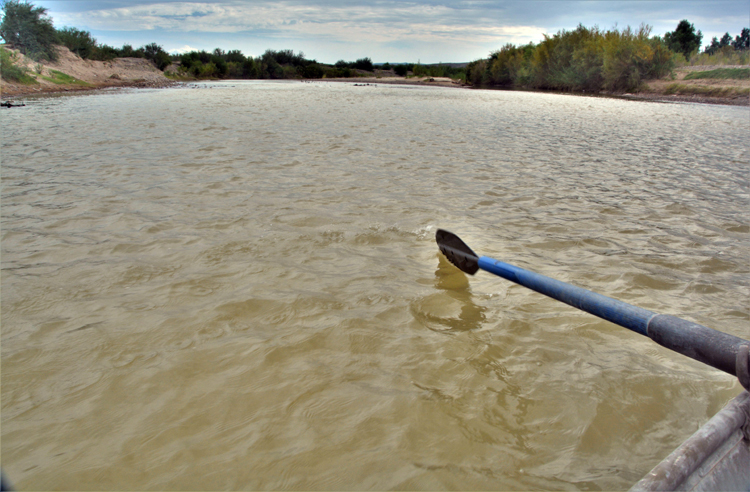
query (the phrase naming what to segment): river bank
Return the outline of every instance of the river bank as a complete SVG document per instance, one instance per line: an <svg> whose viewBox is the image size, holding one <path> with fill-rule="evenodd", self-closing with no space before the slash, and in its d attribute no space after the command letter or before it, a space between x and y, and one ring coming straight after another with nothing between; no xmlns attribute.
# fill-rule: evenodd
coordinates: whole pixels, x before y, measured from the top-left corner
<svg viewBox="0 0 750 492"><path fill-rule="evenodd" d="M27 69L29 78L26 83L0 80L0 94L4 100L23 96L62 92L92 90L111 87L131 87L154 88L171 86L177 84L168 78L148 60L141 58L118 58L108 61L83 60L63 46L58 46L58 59L54 62L44 62L38 63L18 52L6 46L6 50L12 53L14 64Z"/></svg>
<svg viewBox="0 0 750 492"><path fill-rule="evenodd" d="M27 68L31 83L0 81L0 97L7 100L32 95L60 92L83 91L114 87L160 88L181 84L167 77L148 60L141 58L119 58L106 62L82 59L60 45L57 61L37 63L14 50L16 64ZM668 102L684 102L744 106L750 106L750 80L704 79L684 80L690 72L711 70L718 67L708 66L677 67L671 76L647 81L641 91L632 93L602 92L595 93L577 92L569 94L615 97L637 100ZM467 88L472 86L447 77L400 77L387 72L381 75L346 78L306 80L302 82L324 81L363 84L385 84Z"/></svg>
<svg viewBox="0 0 750 492"><path fill-rule="evenodd" d="M533 89L489 87L488 89L556 93L586 96L618 97L627 99L662 102L683 102L740 106L750 106L750 80L722 79L701 79L685 80L686 76L691 72L712 70L718 68L749 68L746 66L688 66L676 68L672 75L659 79L648 80L640 92L616 92L602 91L594 93L588 92L574 92L542 91ZM326 81L332 81L362 84L388 84L472 88L472 86L446 77L415 77L378 76L374 77L361 77L354 79L326 79Z"/></svg>

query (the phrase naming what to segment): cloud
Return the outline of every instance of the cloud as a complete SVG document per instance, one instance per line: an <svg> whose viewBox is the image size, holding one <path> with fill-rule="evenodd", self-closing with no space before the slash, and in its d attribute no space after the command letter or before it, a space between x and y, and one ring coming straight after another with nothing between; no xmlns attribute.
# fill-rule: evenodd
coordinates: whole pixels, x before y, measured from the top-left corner
<svg viewBox="0 0 750 492"><path fill-rule="evenodd" d="M469 4L461 4L460 8L454 6L399 2L386 2L351 4L332 2L325 4L313 4L290 1L284 2L261 2L248 3L220 2L166 2L61 13L57 17L65 23L99 31L134 31L157 30L172 32L234 33L243 32L275 32L286 37L309 36L335 37L342 36L353 39L386 41L395 37L417 38L425 40L435 38L486 41L516 34L539 38L544 29L531 25L517 26L501 25Z"/></svg>
<svg viewBox="0 0 750 492"><path fill-rule="evenodd" d="M167 46L193 45L201 49L218 46L252 52L269 48L292 47L329 61L365 53L375 59L467 60L485 56L507 43L522 44L541 41L544 34L552 34L562 29L573 29L580 23L605 29L649 24L658 35L675 28L680 19L687 18L703 31L705 38L728 31L734 36L747 24L747 0L733 0L664 2L608 0L604 1L494 0L222 0L79 0L75 2L36 0L51 11L56 26L68 25L91 31L103 42L116 44L124 40L133 44L157 41Z"/></svg>
<svg viewBox="0 0 750 492"><path fill-rule="evenodd" d="M200 51L188 45L184 45L184 46L180 48L175 48L167 51L171 54L175 54L179 55L180 54L187 53L195 51Z"/></svg>

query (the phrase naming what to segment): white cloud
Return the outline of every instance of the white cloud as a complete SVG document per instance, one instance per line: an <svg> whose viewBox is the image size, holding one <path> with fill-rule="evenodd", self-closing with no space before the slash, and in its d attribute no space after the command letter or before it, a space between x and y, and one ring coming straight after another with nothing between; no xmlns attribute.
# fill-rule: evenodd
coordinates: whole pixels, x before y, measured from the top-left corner
<svg viewBox="0 0 750 492"><path fill-rule="evenodd" d="M180 54L187 53L195 51L201 51L188 45L185 45L180 48L175 48L167 51L171 54Z"/></svg>
<svg viewBox="0 0 750 492"><path fill-rule="evenodd" d="M176 2L94 10L76 13L65 13L58 16L64 23L100 31L129 31L160 30L172 32L234 33L239 32L272 31L284 36L313 35L328 37L365 35L369 38L385 41L404 36L427 40L435 36L446 39L467 39L473 37L479 42L515 34L539 37L543 29L532 26L498 26L497 22L466 9L457 9L440 5L423 5L415 3L377 3L370 5L338 6L323 6L282 2L222 3L192 2Z"/></svg>

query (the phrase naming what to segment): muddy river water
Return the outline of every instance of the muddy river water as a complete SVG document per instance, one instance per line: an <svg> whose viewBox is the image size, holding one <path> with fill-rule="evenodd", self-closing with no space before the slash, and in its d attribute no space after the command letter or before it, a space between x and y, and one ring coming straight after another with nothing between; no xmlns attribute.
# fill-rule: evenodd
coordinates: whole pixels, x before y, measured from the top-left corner
<svg viewBox="0 0 750 492"><path fill-rule="evenodd" d="M159 90L127 90L35 99L2 113L2 374L2 469L18 489L309 490L455 489L624 489L632 485L742 389L734 378L655 345L650 340L486 273L467 278L440 255L433 237L438 227L458 233L475 251L661 313L674 314L744 338L750 338L750 161L747 107L642 102L553 94L300 82L222 82Z"/></svg>

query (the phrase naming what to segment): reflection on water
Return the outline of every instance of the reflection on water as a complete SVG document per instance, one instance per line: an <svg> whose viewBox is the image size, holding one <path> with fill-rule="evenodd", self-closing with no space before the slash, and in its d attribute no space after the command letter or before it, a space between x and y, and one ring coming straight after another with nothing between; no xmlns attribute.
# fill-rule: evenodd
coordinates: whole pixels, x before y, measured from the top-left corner
<svg viewBox="0 0 750 492"><path fill-rule="evenodd" d="M412 306L412 310L414 317L431 329L437 331L447 330L466 331L480 328L485 320L484 314L485 308L473 302L468 280L465 274L453 266L443 255L438 253L438 267L435 273L435 287L438 291L416 301Z"/></svg>
<svg viewBox="0 0 750 492"><path fill-rule="evenodd" d="M440 256L433 237L437 226L456 232L476 251L655 311L678 315L739 336L749 337L750 226L746 108L647 103L531 93L293 83L208 83L205 89L115 92L31 100L24 109L2 113L2 449L4 470L19 489L622 489L630 486L741 390L732 378L660 348L644 338L485 273L468 278Z"/></svg>

